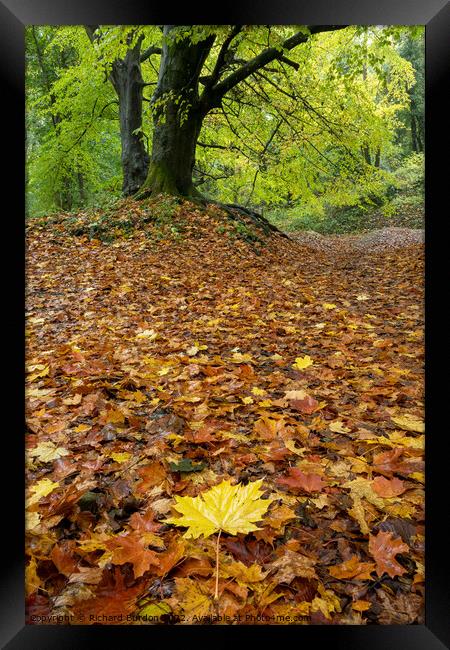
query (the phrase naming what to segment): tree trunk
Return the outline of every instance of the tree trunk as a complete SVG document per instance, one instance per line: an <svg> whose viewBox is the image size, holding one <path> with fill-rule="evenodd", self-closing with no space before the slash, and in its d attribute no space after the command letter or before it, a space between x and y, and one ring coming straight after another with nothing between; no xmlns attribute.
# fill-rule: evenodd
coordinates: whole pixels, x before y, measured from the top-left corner
<svg viewBox="0 0 450 650"><path fill-rule="evenodd" d="M143 80L141 72L140 57L140 41L133 49L129 49L124 58L113 63L111 74L111 80L118 96L119 102L120 135L121 139L121 156L123 175L123 182L122 191L125 196L133 194L141 187L147 175L149 159L143 139L142 128Z"/></svg>
<svg viewBox="0 0 450 650"><path fill-rule="evenodd" d="M369 145L363 145L361 148L362 152L365 162L369 165L371 165L371 159L370 150L368 146Z"/></svg>
<svg viewBox="0 0 450 650"><path fill-rule="evenodd" d="M198 91L198 82L203 64L212 46L214 38L210 37L194 44L187 38L175 40L172 31L175 26L168 25L164 27L164 39L157 86L152 100L154 124L152 154L148 175L142 189L142 194L167 193L189 197L201 196L193 184L192 176L195 159L196 146L203 120L210 107L201 106Z"/></svg>
<svg viewBox="0 0 450 650"><path fill-rule="evenodd" d="M381 155L380 147L378 147L376 151L374 165L377 169L378 168L380 167L380 163Z"/></svg>

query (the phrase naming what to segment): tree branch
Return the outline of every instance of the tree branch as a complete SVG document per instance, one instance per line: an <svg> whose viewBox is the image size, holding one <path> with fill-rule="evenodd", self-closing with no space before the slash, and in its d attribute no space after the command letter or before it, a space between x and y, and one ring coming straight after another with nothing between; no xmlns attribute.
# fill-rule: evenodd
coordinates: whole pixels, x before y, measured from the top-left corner
<svg viewBox="0 0 450 650"><path fill-rule="evenodd" d="M214 69L208 80L207 85L212 86L218 81L221 72L224 65L226 61L226 56L229 49L230 45L233 40L242 30L242 25L235 25L223 43L218 55Z"/></svg>
<svg viewBox="0 0 450 650"><path fill-rule="evenodd" d="M310 35L322 32L338 30L347 27L347 25L324 25L322 26L311 26L307 34L303 31L298 32L284 41L282 44L282 50L272 47L267 48L254 58L248 61L240 68L232 73L223 80L211 88L211 106L217 106L223 96L239 83L255 72L275 59L280 59L285 56L284 51L290 51L300 44L305 42L309 39Z"/></svg>
<svg viewBox="0 0 450 650"><path fill-rule="evenodd" d="M99 25L85 25L84 27L86 32L89 39L92 43L99 39L100 35L99 34L95 34L96 30L99 28Z"/></svg>
<svg viewBox="0 0 450 650"><path fill-rule="evenodd" d="M159 47L152 45L151 45L142 53L140 57L140 61L141 63L145 61L151 56L154 54L161 54L163 50Z"/></svg>
<svg viewBox="0 0 450 650"><path fill-rule="evenodd" d="M297 62L295 62L284 56L281 56L279 60L287 64L292 67L296 70L298 70L300 66L299 65Z"/></svg>

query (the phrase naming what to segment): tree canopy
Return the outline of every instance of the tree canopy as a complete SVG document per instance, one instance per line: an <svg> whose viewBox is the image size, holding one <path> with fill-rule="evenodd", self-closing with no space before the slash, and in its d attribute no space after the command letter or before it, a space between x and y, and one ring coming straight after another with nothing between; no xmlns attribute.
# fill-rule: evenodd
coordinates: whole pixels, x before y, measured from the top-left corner
<svg viewBox="0 0 450 650"><path fill-rule="evenodd" d="M153 143L153 154L165 122L175 116L169 131L178 137L195 118L194 103L200 113L195 133L186 146L194 149L191 174L194 190L217 200L273 210L283 207L321 215L328 206L348 206L383 202L390 187L396 185L395 172L409 155L423 153L423 30L419 27L335 26L103 26L34 26L27 28L27 205L29 214L98 204L137 190L146 177ZM191 55L191 79L176 78L177 63L170 60L171 72L162 69L177 52L186 66ZM180 148L174 159L188 156ZM167 144L167 128L161 139Z"/></svg>

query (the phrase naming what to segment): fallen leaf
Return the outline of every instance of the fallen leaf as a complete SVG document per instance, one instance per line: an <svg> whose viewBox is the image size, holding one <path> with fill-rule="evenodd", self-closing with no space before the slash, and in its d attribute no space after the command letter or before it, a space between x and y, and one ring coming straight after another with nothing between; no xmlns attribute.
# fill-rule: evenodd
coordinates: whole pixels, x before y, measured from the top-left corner
<svg viewBox="0 0 450 650"><path fill-rule="evenodd" d="M372 482L372 487L375 492L382 497L389 498L397 496L404 493L406 489L403 481L395 477L390 480L383 477L376 477Z"/></svg>
<svg viewBox="0 0 450 650"><path fill-rule="evenodd" d="M295 552L288 550L281 557L270 564L271 571L275 570L275 574L272 576L272 580L278 584L283 583L290 584L296 576L311 579L316 579L317 577L314 567L315 561L305 556Z"/></svg>
<svg viewBox="0 0 450 650"><path fill-rule="evenodd" d="M392 421L396 424L402 429L406 430L420 433L424 433L425 429L424 421L410 414L404 414L403 416L391 417Z"/></svg>
<svg viewBox="0 0 450 650"><path fill-rule="evenodd" d="M352 578L358 580L371 580L372 578L370 574L375 568L375 563L369 563L361 562L357 556L353 555L350 559L340 564L329 567L329 571L332 576L339 579Z"/></svg>
<svg viewBox="0 0 450 650"><path fill-rule="evenodd" d="M159 563L158 554L153 551L149 550L145 547L145 533L134 532L123 535L118 535L104 542L106 547L112 552L112 560L113 564L121 565L130 562L133 566L135 579L143 576L145 572L149 570L151 566L157 567Z"/></svg>
<svg viewBox="0 0 450 650"><path fill-rule="evenodd" d="M30 488L32 495L27 500L27 508L40 501L40 499L54 491L60 484L49 479L42 479Z"/></svg>
<svg viewBox="0 0 450 650"><path fill-rule="evenodd" d="M71 454L67 449L61 447L57 447L53 442L49 441L44 441L39 443L36 447L28 451L28 455L34 458L43 463L47 463L62 457Z"/></svg>
<svg viewBox="0 0 450 650"><path fill-rule="evenodd" d="M314 364L310 356L306 355L303 357L297 357L292 367L298 370L302 370Z"/></svg>
<svg viewBox="0 0 450 650"><path fill-rule="evenodd" d="M409 547L398 538L394 538L390 532L384 532L380 530L376 536L369 535L369 551L376 561L376 567L377 575L381 577L385 571L391 577L400 576L408 571L396 561L395 556L399 553L405 553L409 551Z"/></svg>
<svg viewBox="0 0 450 650"><path fill-rule="evenodd" d="M260 488L262 483L262 479L243 486L239 484L233 486L229 481L225 481L202 493L195 497L175 497L174 509L183 515L180 517L172 517L165 520L166 523L189 528L184 534L185 538L196 538L201 535L208 537L215 532L222 530L234 535L240 532L247 533L258 529L254 522L260 521L273 499L261 499L262 492Z"/></svg>
<svg viewBox="0 0 450 650"><path fill-rule="evenodd" d="M309 492L319 492L327 485L322 481L322 477L316 474L310 473L304 473L299 469L294 467L288 469L288 478L284 477L277 479L277 484L286 485L292 489L298 490L297 489Z"/></svg>

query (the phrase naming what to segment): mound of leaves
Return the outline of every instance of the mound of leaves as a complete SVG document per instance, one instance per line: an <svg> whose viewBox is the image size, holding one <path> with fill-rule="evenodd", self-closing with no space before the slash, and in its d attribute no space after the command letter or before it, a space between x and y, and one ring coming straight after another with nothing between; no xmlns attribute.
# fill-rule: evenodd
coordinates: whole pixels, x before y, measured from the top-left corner
<svg viewBox="0 0 450 650"><path fill-rule="evenodd" d="M31 219L28 223L28 231L49 230L56 241L65 236L70 235L109 244L132 237L137 233L143 232L147 238L155 242L168 239L179 240L192 233L185 213L206 216L207 228L211 227L220 235L225 235L231 239L240 239L249 244L256 244L256 251L264 242L265 238L274 233L274 227L268 222L248 209L212 203L205 206L167 195L160 194L137 202L130 198L120 200L107 210L88 210L74 214L64 212Z"/></svg>
<svg viewBox="0 0 450 650"><path fill-rule="evenodd" d="M249 241L235 233L235 222L216 206L203 208L187 202L176 204L165 224L156 223L154 206L125 201L110 218L134 223L110 242L69 230L88 226L93 215L61 215L48 224L32 224L27 234L27 377L26 398L27 559L26 578L28 622L51 624L405 624L423 622L424 574L423 415L423 246L332 258L277 235L253 230L261 242ZM213 503L221 485L220 517ZM180 237L169 230L174 223L183 225ZM199 536L186 535L192 520ZM245 227L257 228L250 218Z"/></svg>

